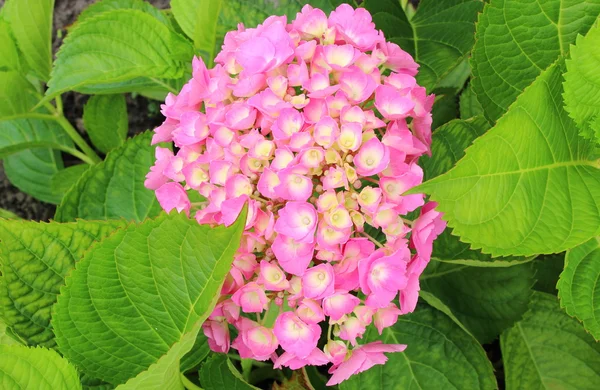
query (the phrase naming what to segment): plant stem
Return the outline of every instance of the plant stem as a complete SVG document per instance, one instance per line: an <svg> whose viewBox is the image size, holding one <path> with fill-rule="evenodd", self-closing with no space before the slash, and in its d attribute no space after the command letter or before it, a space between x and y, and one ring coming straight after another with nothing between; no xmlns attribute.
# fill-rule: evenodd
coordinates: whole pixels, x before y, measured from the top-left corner
<svg viewBox="0 0 600 390"><path fill-rule="evenodd" d="M359 233L366 237L371 241L377 246L380 248L381 248L385 247L374 238L367 233L363 231L363 232Z"/></svg>
<svg viewBox="0 0 600 390"><path fill-rule="evenodd" d="M61 115L63 115L63 105L62 100L60 95L58 95L55 100L56 106L56 111Z"/></svg>
<svg viewBox="0 0 600 390"><path fill-rule="evenodd" d="M195 384L190 380L182 373L181 372L180 377L182 382L185 388L189 390L203 390L203 389Z"/></svg>
<svg viewBox="0 0 600 390"><path fill-rule="evenodd" d="M58 116L53 116L57 123L61 125L61 126L79 148L85 153L94 164L103 161L95 152L85 141L77 131L65 117L61 115L56 115Z"/></svg>

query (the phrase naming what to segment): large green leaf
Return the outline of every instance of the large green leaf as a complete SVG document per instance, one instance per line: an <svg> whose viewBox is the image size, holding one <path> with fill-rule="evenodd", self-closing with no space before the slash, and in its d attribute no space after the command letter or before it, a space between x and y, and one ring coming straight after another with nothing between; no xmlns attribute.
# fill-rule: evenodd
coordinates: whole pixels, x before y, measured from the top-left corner
<svg viewBox="0 0 600 390"><path fill-rule="evenodd" d="M200 382L202 387L207 390L220 390L224 389L239 390L258 390L258 388L249 384L245 381L240 373L231 362L227 356L223 354L214 354L203 364L199 374Z"/></svg>
<svg viewBox="0 0 600 390"><path fill-rule="evenodd" d="M565 76L564 90L565 108L580 127L581 133L585 138L594 139L600 143L600 60L598 49L600 45L600 25L596 24L587 34L585 38L581 36L577 37L576 45L571 48L570 59L566 61L567 69Z"/></svg>
<svg viewBox="0 0 600 390"><path fill-rule="evenodd" d="M373 19L378 29L383 30L387 40L398 44L401 48L410 53L421 66L417 79L430 92L467 57L474 43L475 21L483 6L483 2L476 0L421 0L414 16L409 21L398 0L366 0L362 5L373 14Z"/></svg>
<svg viewBox="0 0 600 390"><path fill-rule="evenodd" d="M58 195L62 198L68 191L72 186L74 186L83 174L85 172L90 168L90 164L79 164L61 170L52 176L51 183L51 189L53 193Z"/></svg>
<svg viewBox="0 0 600 390"><path fill-rule="evenodd" d="M123 383L132 378L123 389L150 389L173 388L179 381L179 360L192 348L201 325L216 303L223 280L228 272L239 244L245 221L245 213L230 228L199 225L195 220L176 214L166 215L119 231L92 248L78 264L61 291L52 319L60 351L72 362L88 374L114 384Z"/></svg>
<svg viewBox="0 0 600 390"><path fill-rule="evenodd" d="M120 94L102 95L92 96L88 101L84 107L83 121L87 132L96 148L105 153L123 144L127 136L128 128L128 118L126 101L124 95Z"/></svg>
<svg viewBox="0 0 600 390"><path fill-rule="evenodd" d="M87 85L122 82L140 77L155 78L179 78L190 65L193 52L189 42L148 13L135 9L117 9L97 14L76 25L67 36L57 56L49 83L49 88L46 94L48 99L67 90L76 90Z"/></svg>
<svg viewBox="0 0 600 390"><path fill-rule="evenodd" d="M521 321L501 335L501 345L507 390L520 389L524 390L537 389L594 390L600 388L600 345L583 329L579 323L560 310L557 297L536 291L533 296L530 310Z"/></svg>
<svg viewBox="0 0 600 390"><path fill-rule="evenodd" d="M544 0L492 0L485 8L479 19L471 63L474 77L472 84L478 99L484 109L487 118L493 122L503 115L522 92L529 85L549 66L560 56L567 54L570 44L575 42L577 34L584 34L592 25L600 12L600 0L564 0L560 1Z"/></svg>
<svg viewBox="0 0 600 390"><path fill-rule="evenodd" d="M4 170L11 183L23 191L45 202L54 203L60 202L62 196L53 192L50 183L51 179L63 166L61 154L57 149L66 150L73 150L73 145L71 140L60 126L54 120L42 119L16 119L12 120L0 120L0 154L10 151L10 155L4 159ZM56 150L48 149L48 145Z"/></svg>
<svg viewBox="0 0 600 390"><path fill-rule="evenodd" d="M483 349L473 337L464 331L448 317L441 312L422 303L414 313L399 317L398 322L392 327L385 329L381 337L370 327L365 337L369 341L381 340L385 343L397 343L409 345L404 352L387 354L389 359L385 365L378 365L358 375L354 375L340 384L340 390L391 389L483 389L487 390L497 388L491 364L487 358Z"/></svg>
<svg viewBox="0 0 600 390"><path fill-rule="evenodd" d="M531 264L523 264L509 267L495 268L487 268L453 264L432 260L421 278L421 289L432 294L448 307L456 318L482 343L490 342L505 329L511 326L522 317L527 310L530 296L532 292L531 288L534 283L534 273Z"/></svg>
<svg viewBox="0 0 600 390"><path fill-rule="evenodd" d="M77 19L76 23L80 23L89 18L105 12L120 9L133 9L145 12L154 17L171 29L172 26L169 19L166 15L151 4L143 0L102 0L94 3L81 12Z"/></svg>
<svg viewBox="0 0 600 390"><path fill-rule="evenodd" d="M0 387L5 390L19 390L24 389L47 390L74 390L81 389L81 385L78 374L75 368L65 359L52 350L14 345L0 345L0 380Z"/></svg>
<svg viewBox="0 0 600 390"><path fill-rule="evenodd" d="M594 154L593 145L578 136L578 129L563 109L561 75L563 67L561 61L543 73L517 100L506 115L498 121L497 125L476 141L452 170L425 183L416 190L431 194L431 199L438 202L438 209L445 213L444 218L453 229L453 234L460 236L462 241L470 243L471 247L496 256L517 255L527 256L536 254L560 252L586 241L600 232L600 162Z"/></svg>
<svg viewBox="0 0 600 390"><path fill-rule="evenodd" d="M484 114L483 109L476 96L474 92L471 84L469 84L467 88L461 93L459 101L459 105L460 115L461 119L466 119L482 115Z"/></svg>
<svg viewBox="0 0 600 390"><path fill-rule="evenodd" d="M51 43L52 33L52 23L54 4L54 0L7 0L5 6L5 15L10 25L18 46L29 66L38 78L45 81L49 79L50 72L52 65L52 47Z"/></svg>
<svg viewBox="0 0 600 390"><path fill-rule="evenodd" d="M39 223L31 221L14 221L0 220L0 269L3 273L0 277L0 318L22 339L29 345L39 345L50 348L55 346L54 335L50 325L51 310L64 283L65 276L71 272L90 245L106 237L117 228L126 225L121 221L101 222L81 221L65 224L53 223Z"/></svg>
<svg viewBox="0 0 600 390"><path fill-rule="evenodd" d="M147 132L128 140L124 145L110 152L102 163L93 166L83 174L77 183L64 197L56 212L55 220L64 222L72 221L77 218L90 219L107 219L124 218L128 220L141 221L149 217L157 216L162 210L155 197L154 193L144 187L145 176L148 172L155 159L154 152L156 147L150 145L152 133Z"/></svg>
<svg viewBox="0 0 600 390"><path fill-rule="evenodd" d="M584 326L592 335L596 340L600 340L600 287L597 282L600 278L600 238L597 237L579 246L569 250L565 258L565 265L564 270L561 274L557 287L558 288L561 305L569 315L573 316L582 321Z"/></svg>

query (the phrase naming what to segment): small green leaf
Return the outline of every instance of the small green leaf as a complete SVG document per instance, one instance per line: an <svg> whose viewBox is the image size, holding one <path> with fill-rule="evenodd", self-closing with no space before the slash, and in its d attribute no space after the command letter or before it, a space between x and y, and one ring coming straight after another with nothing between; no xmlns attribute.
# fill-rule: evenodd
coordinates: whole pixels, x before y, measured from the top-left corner
<svg viewBox="0 0 600 390"><path fill-rule="evenodd" d="M487 118L493 123L504 114L521 93L548 67L556 61L558 57L567 55L570 44L575 42L577 34L585 34L596 20L600 11L600 0L573 0L551 1L525 0L492 0L485 7L479 18L471 62L474 77L471 83L479 101L483 107Z"/></svg>
<svg viewBox="0 0 600 390"><path fill-rule="evenodd" d="M187 40L166 26L150 14L136 9L117 9L97 14L76 25L67 36L57 56L46 94L46 101L67 90L77 90L88 85L123 82L140 77L155 78L170 78L175 79L181 77L190 65L193 54L192 48Z"/></svg>
<svg viewBox="0 0 600 390"><path fill-rule="evenodd" d="M54 335L50 325L51 309L55 302L66 275L71 272L77 262L92 243L99 241L110 234L116 229L125 225L124 221L98 222L81 221L65 224L53 223L40 223L29 221L12 221L0 220L0 269L3 273L0 277L0 318L22 339L29 345L39 345L50 348L55 346Z"/></svg>
<svg viewBox="0 0 600 390"><path fill-rule="evenodd" d="M404 50L410 53L421 66L416 80L431 92L457 67L461 65L473 46L474 42L475 21L483 6L482 1L472 0L421 0L414 16L409 20L397 0L366 0L362 5L373 14L373 19L377 28L383 31L387 40L396 43Z"/></svg>
<svg viewBox="0 0 600 390"><path fill-rule="evenodd" d="M467 88L464 90L460 96L459 102L460 118L463 119L468 119L473 117L480 116L484 114L483 109L476 96L474 92L471 84L469 84Z"/></svg>
<svg viewBox="0 0 600 390"><path fill-rule="evenodd" d="M567 71L565 75L564 90L565 108L580 127L580 135L600 143L600 71L600 59L598 55L598 47L600 47L600 27L597 23L584 37L578 35L576 45L571 47L570 59L566 61Z"/></svg>
<svg viewBox="0 0 600 390"><path fill-rule="evenodd" d="M1 389L10 390L32 389L39 390L77 390L82 388L77 371L69 362L53 350L37 347L28 347L16 345L0 345L0 380Z"/></svg>
<svg viewBox="0 0 600 390"><path fill-rule="evenodd" d="M67 280L54 309L52 321L60 351L87 374L114 384L126 383L118 389L163 389L180 387L179 360L192 349L203 321L207 318L217 301L223 281L230 269L234 254L238 248L246 217L245 211L230 228L199 225L195 219L188 219L185 215L171 214L120 230L90 249Z"/></svg>
<svg viewBox="0 0 600 390"><path fill-rule="evenodd" d="M52 32L52 24L54 4L54 0L7 0L5 6L5 13L6 19L10 24L13 34L22 53L29 66L38 78L44 81L49 79L50 72L52 65L52 48L51 44Z"/></svg>
<svg viewBox="0 0 600 390"><path fill-rule="evenodd" d="M240 373L231 362L227 356L223 354L214 354L203 364L199 374L200 382L202 387L207 390L220 390L224 389L247 390L255 390L259 388L250 385L245 381Z"/></svg>
<svg viewBox="0 0 600 390"><path fill-rule="evenodd" d="M522 317L527 310L530 297L532 292L531 288L534 283L534 274L531 263L499 268L477 267L446 263L432 260L421 278L421 289L432 294L447 306L461 323L465 325L476 338L482 343L490 342L505 329L511 326Z"/></svg>
<svg viewBox="0 0 600 390"><path fill-rule="evenodd" d="M197 368L200 364L200 363L204 361L211 351L208 345L208 340L203 332L199 332L196 339L195 343L191 350L181 359L180 366L180 372L185 373Z"/></svg>
<svg viewBox="0 0 600 390"><path fill-rule="evenodd" d="M600 238L597 237L587 242L566 252L564 271L561 273L557 288L558 288L561 305L569 315L573 316L580 320L586 328L596 340L600 340L600 287L597 282L600 278Z"/></svg>
<svg viewBox="0 0 600 390"><path fill-rule="evenodd" d="M535 271L535 276L536 282L534 286L534 290L551 294L556 295L558 294L557 285L560 275L564 268L565 253L558 254L544 255L535 258L532 263Z"/></svg>
<svg viewBox="0 0 600 390"><path fill-rule="evenodd" d="M9 24L0 15L0 71L5 71L10 70L19 72L21 69L21 64L20 55Z"/></svg>
<svg viewBox="0 0 600 390"><path fill-rule="evenodd" d="M16 345L20 343L14 339L9 333L9 331L6 325L1 321L0 322L0 345Z"/></svg>
<svg viewBox="0 0 600 390"><path fill-rule="evenodd" d="M90 98L84 107L83 119L86 130L94 146L103 153L107 153L111 150L122 145L127 137L128 127L128 122L127 107L124 94L115 94L113 95L97 95Z"/></svg>
<svg viewBox="0 0 600 390"><path fill-rule="evenodd" d="M32 84L22 75L15 71L0 71L0 118L28 112L37 102L37 98L33 95L34 91Z"/></svg>
<svg viewBox="0 0 600 390"><path fill-rule="evenodd" d="M61 170L56 173L52 176L51 183L51 188L53 193L58 195L62 199L69 189L74 186L79 179L91 166L87 164L79 164Z"/></svg>
<svg viewBox="0 0 600 390"><path fill-rule="evenodd" d="M56 212L55 219L62 222L72 221L77 218L102 220L123 218L134 221L142 221L147 218L157 216L162 210L155 197L154 193L144 187L145 176L155 161L155 146L150 145L152 133L147 132L128 140L124 145L110 152L102 163L93 166L83 174L77 183L64 197Z"/></svg>
<svg viewBox="0 0 600 390"><path fill-rule="evenodd" d="M102 13L119 9L132 9L142 11L154 17L166 26L172 28L169 18L162 12L151 4L143 0L102 0L92 4L84 10L81 13L78 17L76 23L80 23L87 19Z"/></svg>
<svg viewBox="0 0 600 390"><path fill-rule="evenodd" d="M415 312L400 317L395 325L384 330L380 337L371 326L365 336L365 342L380 340L387 344L407 344L408 346L404 352L387 354L389 360L383 365L377 365L362 373L351 377L340 384L340 390L391 389L483 389L488 390L497 388L492 366L483 349L478 342L443 313L424 304L420 304Z"/></svg>
<svg viewBox="0 0 600 390"><path fill-rule="evenodd" d="M429 193L455 234L474 249L479 249L494 256L516 255L521 256L559 252L584 242L600 233L600 165L591 143L578 137L578 129L563 109L561 76L563 65L560 61L546 71L523 93L494 127L476 141L452 170L425 183L414 190Z"/></svg>
<svg viewBox="0 0 600 390"><path fill-rule="evenodd" d="M500 340L505 373L506 389L548 389L595 390L600 388L600 346L581 326L576 320L567 316L559 307L557 297L536 291L533 296L530 311L515 326L503 333Z"/></svg>
<svg viewBox="0 0 600 390"><path fill-rule="evenodd" d="M35 119L0 120L0 155L4 153L9 154L4 160L4 169L7 176L12 183L21 190L43 201L51 203L59 203L62 197L52 191L50 184L52 176L64 167L59 150L73 150L73 145L71 140L59 125L54 120Z"/></svg>

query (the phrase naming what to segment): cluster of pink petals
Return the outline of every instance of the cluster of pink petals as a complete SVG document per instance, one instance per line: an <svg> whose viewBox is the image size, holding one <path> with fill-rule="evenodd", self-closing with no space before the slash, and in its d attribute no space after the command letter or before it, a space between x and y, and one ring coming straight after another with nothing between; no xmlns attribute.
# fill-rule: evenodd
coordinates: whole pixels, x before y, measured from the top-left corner
<svg viewBox="0 0 600 390"><path fill-rule="evenodd" d="M248 212L242 244L224 284L218 305L203 328L212 350L225 353L234 347L243 359L272 360L276 367L300 368L304 366L332 364L330 385L387 360L383 352L403 351L405 345L359 344L359 340L372 323L380 333L398 320L398 316L414 311L419 291L419 277L430 259L433 241L446 226L431 203L425 205L423 195L402 195L409 189L421 183L424 175L416 160L429 151L431 136L431 108L434 98L415 82L418 64L396 44L386 42L382 32L376 30L368 11L341 4L328 18L323 11L306 5L290 24L285 17L270 17L259 27L229 32L211 70L199 58L193 61L193 77L177 96L169 95L161 109L167 120L155 130L153 142L174 142L177 152L157 147L155 164L147 176L146 186L154 191L165 211L188 212L196 208L195 218L202 224L231 225L247 203ZM188 197L195 191L207 200L194 205ZM385 244L378 243L369 233L377 230L385 237ZM412 221L402 218L422 206L419 217ZM237 329L237 338L230 340L230 324ZM322 339L328 340L322 350L317 346ZM322 322L330 327L322 335Z"/></svg>

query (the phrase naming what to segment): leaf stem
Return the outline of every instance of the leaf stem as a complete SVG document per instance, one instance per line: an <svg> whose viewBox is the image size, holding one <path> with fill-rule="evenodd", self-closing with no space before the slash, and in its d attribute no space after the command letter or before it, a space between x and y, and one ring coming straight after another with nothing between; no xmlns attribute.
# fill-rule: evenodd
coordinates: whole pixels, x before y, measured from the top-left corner
<svg viewBox="0 0 600 390"><path fill-rule="evenodd" d="M180 376L182 383L186 389L191 390L204 390L199 386L198 386L195 384L190 380L182 373L181 372Z"/></svg>
<svg viewBox="0 0 600 390"><path fill-rule="evenodd" d="M53 116L57 123L61 125L64 130L74 142L89 158L94 164L101 162L102 160L90 146L86 142L77 131L66 118L62 114Z"/></svg>
<svg viewBox="0 0 600 390"><path fill-rule="evenodd" d="M149 79L168 90L170 92L176 95L179 94L180 91L177 90L171 86L169 84L165 83L159 79L151 77Z"/></svg>

